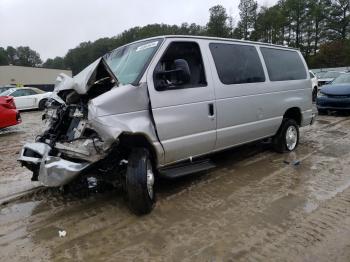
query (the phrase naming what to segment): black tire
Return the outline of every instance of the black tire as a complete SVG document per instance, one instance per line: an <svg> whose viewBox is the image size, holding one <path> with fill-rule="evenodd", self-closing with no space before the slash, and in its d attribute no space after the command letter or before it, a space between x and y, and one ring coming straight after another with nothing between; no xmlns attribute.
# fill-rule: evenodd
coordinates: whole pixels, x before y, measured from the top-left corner
<svg viewBox="0 0 350 262"><path fill-rule="evenodd" d="M273 149L277 152L282 153L286 152L290 152L296 149L299 143L299 129L298 125L295 120L286 118L287 119L283 119L282 123L277 133L273 138L272 141ZM296 133L296 143L294 147L292 148L288 148L286 134L287 136L287 131L292 125L295 129Z"/></svg>
<svg viewBox="0 0 350 262"><path fill-rule="evenodd" d="M318 90L317 92L317 87L315 87L313 88L312 97L312 101L315 102L316 102L317 94Z"/></svg>
<svg viewBox="0 0 350 262"><path fill-rule="evenodd" d="M149 168L153 171L152 163L150 157L148 150L143 148L137 148L132 150L128 160L128 165L126 175L126 197L130 210L137 215L144 215L150 213L153 209L156 201L154 189L152 185L153 192L154 193L150 194L147 186L147 169ZM153 174L153 182L154 180L154 172Z"/></svg>
<svg viewBox="0 0 350 262"><path fill-rule="evenodd" d="M46 106L47 99L42 99L41 101L40 99L38 106L39 110L43 110L47 107Z"/></svg>

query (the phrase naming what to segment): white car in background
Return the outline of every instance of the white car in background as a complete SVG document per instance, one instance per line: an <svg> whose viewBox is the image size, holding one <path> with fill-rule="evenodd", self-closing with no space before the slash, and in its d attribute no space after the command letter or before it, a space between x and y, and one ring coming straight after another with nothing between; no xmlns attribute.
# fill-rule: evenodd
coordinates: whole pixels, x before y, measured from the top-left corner
<svg viewBox="0 0 350 262"><path fill-rule="evenodd" d="M52 92L45 92L39 89L31 87L21 87L19 88L12 88L0 93L0 96L10 96L14 97L15 102L17 109L21 110L32 109L37 109L44 110L46 101L50 98Z"/></svg>
<svg viewBox="0 0 350 262"><path fill-rule="evenodd" d="M311 71L309 71L310 77L312 84L312 98L313 102L315 102L317 97L318 89L318 79L316 75Z"/></svg>
<svg viewBox="0 0 350 262"><path fill-rule="evenodd" d="M323 85L327 84L334 80L336 78L341 74L345 73L345 71L327 71L327 73L326 73L319 78L318 81L320 88Z"/></svg>

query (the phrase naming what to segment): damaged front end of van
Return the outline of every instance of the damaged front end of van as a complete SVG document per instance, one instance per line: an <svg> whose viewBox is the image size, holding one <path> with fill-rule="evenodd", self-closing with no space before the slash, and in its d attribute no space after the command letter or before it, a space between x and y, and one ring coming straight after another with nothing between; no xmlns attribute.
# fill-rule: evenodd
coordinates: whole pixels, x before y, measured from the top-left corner
<svg viewBox="0 0 350 262"><path fill-rule="evenodd" d="M158 141L152 121L147 87L145 83L136 85L128 84L121 84L103 57L93 63L73 78L63 74L57 78L53 95L43 116L43 120L46 126L43 132L37 136L35 142L25 144L20 153L19 162L33 172L32 180L42 182L45 186L54 187L60 187L85 174L93 175L98 179L115 183L121 179L127 163L127 155L135 143L152 144Z"/></svg>

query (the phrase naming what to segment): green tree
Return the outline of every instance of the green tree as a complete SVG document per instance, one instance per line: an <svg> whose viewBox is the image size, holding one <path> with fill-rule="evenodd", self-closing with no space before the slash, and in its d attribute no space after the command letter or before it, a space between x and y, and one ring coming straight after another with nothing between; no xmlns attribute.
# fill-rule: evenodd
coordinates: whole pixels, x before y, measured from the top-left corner
<svg viewBox="0 0 350 262"><path fill-rule="evenodd" d="M241 36L240 38L247 39L249 39L250 33L253 29L255 26L257 15L257 2L253 0L240 0L240 3L238 7L240 11L239 13L240 15L240 19L241 19L238 25L239 30L236 32L240 32Z"/></svg>
<svg viewBox="0 0 350 262"><path fill-rule="evenodd" d="M305 16L307 8L305 0L286 0L283 4L283 8L288 17L287 23L288 25L288 39L287 41L290 46L293 46L299 48L301 45L302 41L302 37L304 28L303 27L303 23L305 20Z"/></svg>
<svg viewBox="0 0 350 262"><path fill-rule="evenodd" d="M283 44L284 38L284 31L285 17L282 13L281 7L278 4L270 8L262 7L257 15L257 18L254 30L252 33L252 38L255 40L271 43L278 44Z"/></svg>
<svg viewBox="0 0 350 262"><path fill-rule="evenodd" d="M27 46L25 47L21 46L16 49L16 54L18 58L16 62L16 65L27 66L36 67L34 66L39 66L42 62L41 58L40 60L40 55L35 51L31 49Z"/></svg>
<svg viewBox="0 0 350 262"><path fill-rule="evenodd" d="M27 46L26 47L22 46L15 48L9 45L4 53L4 48L2 52L4 56L6 52L7 60L7 64L10 64L20 66L32 66L30 67L40 66L42 62L38 53Z"/></svg>
<svg viewBox="0 0 350 262"><path fill-rule="evenodd" d="M230 29L227 23L228 17L226 10L223 6L219 5L218 5L211 7L209 10L210 14L210 18L208 23L207 24L207 33L209 36L224 37L228 37L230 33Z"/></svg>
<svg viewBox="0 0 350 262"><path fill-rule="evenodd" d="M46 61L43 65L43 67L47 68L58 69L66 69L66 67L64 63L64 58L60 57L55 57L54 59L50 59L50 58L46 60Z"/></svg>
<svg viewBox="0 0 350 262"><path fill-rule="evenodd" d="M131 42L150 37L153 37L163 35L172 35L176 34L187 35L205 35L206 31L204 27L194 23L190 24L184 23L181 26L161 24L153 24L140 27L134 27L124 31L120 34L111 38L102 38L92 42L84 42L73 48L68 51L64 58L64 64L66 68L70 68L73 72L73 74L77 74L84 68L99 57L114 49ZM48 62L53 63L50 59Z"/></svg>
<svg viewBox="0 0 350 262"><path fill-rule="evenodd" d="M309 4L310 8L308 15L311 19L313 21L314 29L314 36L313 43L314 45L313 50L314 54L316 54L318 50L319 46L319 42L322 41L321 37L324 37L324 32L326 29L326 23L327 15L329 11L330 4L330 0L310 0Z"/></svg>
<svg viewBox="0 0 350 262"><path fill-rule="evenodd" d="M0 48L0 65L7 65L9 64L8 61L7 53L5 49L1 47Z"/></svg>
<svg viewBox="0 0 350 262"><path fill-rule="evenodd" d="M17 63L18 58L16 48L12 47L13 46L8 46L6 49L6 51L8 59L8 63L14 65L18 64Z"/></svg>
<svg viewBox="0 0 350 262"><path fill-rule="evenodd" d="M76 74L92 62L94 61L94 57L92 57L92 44L89 40L89 42L84 42L80 43L78 47L69 50L64 58L64 64L73 71L73 74Z"/></svg>
<svg viewBox="0 0 350 262"><path fill-rule="evenodd" d="M339 39L344 40L349 36L350 16L350 0L332 0L331 3L331 7L329 17L329 24L328 22L329 30L329 36L333 39Z"/></svg>
<svg viewBox="0 0 350 262"><path fill-rule="evenodd" d="M312 68L335 67L341 67L350 65L350 40L338 40L323 44L322 44L318 53L314 56L310 58L309 62L309 66Z"/></svg>

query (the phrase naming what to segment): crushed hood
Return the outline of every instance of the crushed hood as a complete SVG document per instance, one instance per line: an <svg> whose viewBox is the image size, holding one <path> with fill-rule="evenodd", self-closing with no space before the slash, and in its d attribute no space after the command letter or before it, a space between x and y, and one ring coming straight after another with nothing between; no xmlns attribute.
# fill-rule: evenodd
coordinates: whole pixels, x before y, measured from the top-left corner
<svg viewBox="0 0 350 262"><path fill-rule="evenodd" d="M71 90L71 89L75 90L78 94L83 95L87 93L96 80L96 75L97 69L100 65L105 68L111 78L118 84L118 81L116 77L112 72L102 57L101 57L88 66L78 74L72 78L67 75L63 73L59 74L57 78L56 77L54 92L57 92L65 90Z"/></svg>

